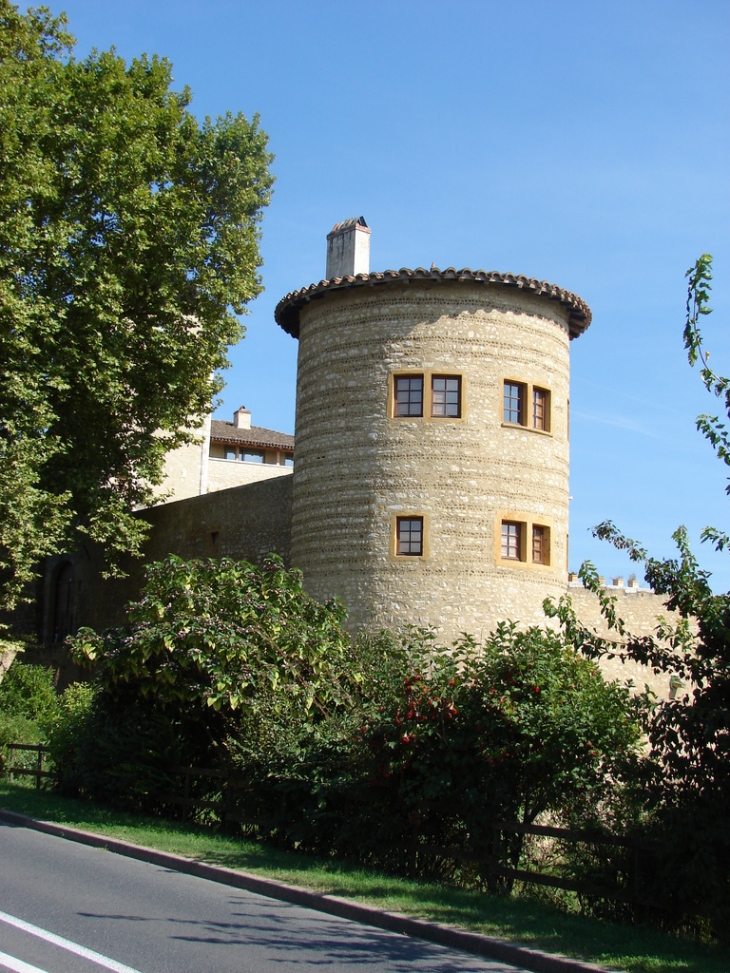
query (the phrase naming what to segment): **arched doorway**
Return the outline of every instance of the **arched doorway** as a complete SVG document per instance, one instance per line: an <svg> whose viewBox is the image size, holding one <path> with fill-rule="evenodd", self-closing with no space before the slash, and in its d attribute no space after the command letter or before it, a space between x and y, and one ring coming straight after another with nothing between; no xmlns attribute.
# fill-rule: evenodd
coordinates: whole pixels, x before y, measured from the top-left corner
<svg viewBox="0 0 730 973"><path fill-rule="evenodd" d="M62 643L67 636L75 634L76 629L75 618L75 571L72 563L66 562L61 567L56 578L55 593L55 606L53 632L53 643Z"/></svg>

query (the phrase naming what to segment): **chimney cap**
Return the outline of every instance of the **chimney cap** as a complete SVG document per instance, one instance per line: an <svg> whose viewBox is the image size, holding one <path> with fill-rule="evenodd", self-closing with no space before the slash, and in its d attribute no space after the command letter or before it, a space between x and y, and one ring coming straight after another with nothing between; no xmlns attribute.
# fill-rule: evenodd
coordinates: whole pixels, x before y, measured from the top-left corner
<svg viewBox="0 0 730 973"><path fill-rule="evenodd" d="M328 235L328 238L334 235L346 232L348 230L355 228L366 230L370 233L370 229L363 216L354 217L335 224Z"/></svg>

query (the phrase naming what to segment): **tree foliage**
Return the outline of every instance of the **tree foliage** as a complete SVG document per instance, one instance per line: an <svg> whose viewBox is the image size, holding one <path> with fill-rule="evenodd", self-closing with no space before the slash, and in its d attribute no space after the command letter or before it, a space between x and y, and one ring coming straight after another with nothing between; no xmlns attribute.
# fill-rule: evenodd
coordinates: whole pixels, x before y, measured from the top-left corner
<svg viewBox="0 0 730 973"><path fill-rule="evenodd" d="M70 642L76 661L96 664L96 678L103 691L112 697L148 698L169 712L196 711L203 722L207 713L220 714L219 727L229 733L237 728L240 710L259 719L261 708L297 707L316 720L334 716L336 710L349 700L347 688L336 679L348 660L349 639L341 626L345 612L339 603L319 604L303 590L300 572L285 569L280 558L271 554L262 567L226 559L187 562L173 556L149 566L140 600L128 608L129 625L100 635L83 628ZM355 671L349 670L348 681L357 680Z"/></svg>
<svg viewBox="0 0 730 973"><path fill-rule="evenodd" d="M22 14L7 0L0 0L0 527L0 599L10 608L24 589L38 559L68 543L75 529L104 544L113 565L115 552L138 549L145 529L132 510L151 499L151 485L159 483L165 452L190 438L222 384L216 373L227 364L226 349L243 335L237 315L260 290L259 222L272 185L265 133L239 114L199 123L189 110L190 91L172 92L171 64L163 58L143 56L127 64L112 50L75 60L64 16L55 18L43 8Z"/></svg>
<svg viewBox="0 0 730 973"><path fill-rule="evenodd" d="M710 573L702 569L690 548L686 528L680 527L673 536L679 552L677 558L655 559L640 544L622 534L611 521L594 528L594 535L627 552L632 561L644 564L645 579L658 595L666 596L667 607L678 614L675 621L660 621L653 636L634 637L618 614L615 597L605 594L593 565L585 563L579 573L585 585L596 593L611 634L605 638L581 625L567 597L557 606L546 605L549 613L560 617L570 643L591 658L618 656L650 666L654 672L672 675L684 690L677 698L657 701L646 710L646 728L650 749L647 765L647 805L666 834L664 896L679 908L703 910L716 917L718 930L724 930L730 914L730 841L727 824L730 819L730 594L714 594L709 583ZM730 415L730 381L711 370L699 326L702 316L708 314L712 259L705 253L688 272L687 318L683 337L691 366L700 361L702 380L707 390L723 399L725 409ZM698 429L708 438L721 461L730 466L730 441L725 425L717 416L703 415L697 420ZM724 533L708 526L702 536L721 549L729 543Z"/></svg>
<svg viewBox="0 0 730 973"><path fill-rule="evenodd" d="M466 637L450 648L437 648L431 632L411 628L397 637L385 632L349 638L342 627L344 609L337 603L320 605L303 591L300 573L287 570L272 556L261 567L225 560L184 562L172 557L150 566L140 599L128 609L128 626L99 635L87 629L71 640L76 659L94 664L97 690L75 748L64 745L63 786L103 799L164 814L174 783L170 768L181 763L222 768L234 778L236 814L260 822L266 834L283 844L330 855L334 851L389 868L406 868L413 837L491 854L494 822L504 819L532 822L545 810L557 814L600 801L621 759L631 757L639 734L627 691L605 683L595 665L567 648L555 632L502 625L481 645ZM212 800L219 780L212 778L197 784L204 800ZM517 861L520 839L505 843L504 854Z"/></svg>
<svg viewBox="0 0 730 973"><path fill-rule="evenodd" d="M512 623L501 623L481 645L466 637L449 649L419 653L414 657L395 706L367 721L360 734L373 756L372 778L391 805L389 816L398 818L405 833L412 829L443 845L464 843L488 856L493 850L493 827L499 820L530 824L547 811L558 817L585 804L597 805L621 762L632 759L640 735L628 691L603 679L596 665L569 648L558 633L536 627L521 631ZM509 836L502 854L514 867L518 864L522 838Z"/></svg>

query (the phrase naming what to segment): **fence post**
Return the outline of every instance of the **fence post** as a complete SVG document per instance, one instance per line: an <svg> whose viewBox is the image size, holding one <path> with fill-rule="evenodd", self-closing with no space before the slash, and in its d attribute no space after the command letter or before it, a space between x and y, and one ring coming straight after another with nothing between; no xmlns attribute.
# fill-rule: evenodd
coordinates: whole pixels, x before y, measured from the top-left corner
<svg viewBox="0 0 730 973"><path fill-rule="evenodd" d="M642 917L642 909L640 901L640 894L641 890L639 869L640 855L641 851L637 843L633 850L633 863L634 867L633 884L633 891L635 902L632 910L635 922L640 922Z"/></svg>
<svg viewBox="0 0 730 973"><path fill-rule="evenodd" d="M184 796L185 802L190 798L190 768L186 768L185 773ZM188 807L187 803L183 803L182 808L181 820L184 821L187 819L187 813Z"/></svg>
<svg viewBox="0 0 730 973"><path fill-rule="evenodd" d="M15 747L13 743L8 743L9 753L9 766L8 770L9 774L9 781L13 781L14 778L13 771L15 759Z"/></svg>

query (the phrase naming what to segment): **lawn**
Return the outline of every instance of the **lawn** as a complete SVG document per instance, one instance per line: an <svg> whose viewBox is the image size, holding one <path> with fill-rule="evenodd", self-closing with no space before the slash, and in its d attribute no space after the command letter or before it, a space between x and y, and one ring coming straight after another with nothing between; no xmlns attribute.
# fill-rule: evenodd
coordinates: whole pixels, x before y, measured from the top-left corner
<svg viewBox="0 0 730 973"><path fill-rule="evenodd" d="M133 815L54 795L20 783L0 779L0 807L42 819L172 853L347 898L394 911L454 926L635 973L730 973L730 951L698 944L642 927L613 924L566 913L546 903L530 898L503 898L369 872L334 861L325 861L270 848L263 844L219 834L191 825Z"/></svg>

